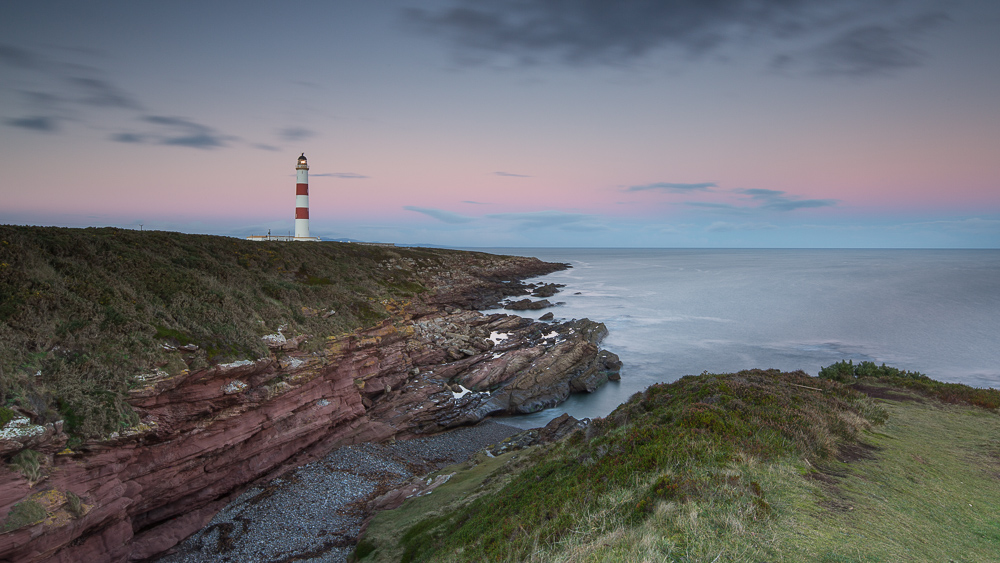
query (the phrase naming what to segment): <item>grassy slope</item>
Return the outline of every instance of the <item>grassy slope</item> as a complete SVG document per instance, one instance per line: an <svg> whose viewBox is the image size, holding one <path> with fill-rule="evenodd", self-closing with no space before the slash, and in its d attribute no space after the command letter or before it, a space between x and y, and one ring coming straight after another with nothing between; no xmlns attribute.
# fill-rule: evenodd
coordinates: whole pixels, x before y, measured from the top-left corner
<svg viewBox="0 0 1000 563"><path fill-rule="evenodd" d="M410 500L399 510L382 513L373 520L358 550L365 561L717 561L992 561L1000 551L1000 525L994 509L1000 502L1000 418L994 410L948 404L906 390L901 379L864 380L869 387L893 385L892 400L876 402L838 383L792 374L754 371L731 375L691 377L638 394L598 425L598 436L520 452L517 461L495 459L475 467L476 477L452 480L478 496L462 501L450 481L429 496Z"/></svg>
<svg viewBox="0 0 1000 563"><path fill-rule="evenodd" d="M423 292L429 276L461 259L459 252L443 250L390 248L326 242L311 244L261 243L222 237L114 229L73 229L0 226L0 405L24 407L47 420L66 419L70 430L84 436L105 434L133 422L134 414L122 399L136 374L151 372L156 367L172 372L201 367L211 362L258 358L268 353L260 337L286 327L288 336L306 333L319 338L372 325L387 316L386 306ZM180 354L166 352L160 345L165 342L176 345L197 344L201 350L181 361Z"/></svg>

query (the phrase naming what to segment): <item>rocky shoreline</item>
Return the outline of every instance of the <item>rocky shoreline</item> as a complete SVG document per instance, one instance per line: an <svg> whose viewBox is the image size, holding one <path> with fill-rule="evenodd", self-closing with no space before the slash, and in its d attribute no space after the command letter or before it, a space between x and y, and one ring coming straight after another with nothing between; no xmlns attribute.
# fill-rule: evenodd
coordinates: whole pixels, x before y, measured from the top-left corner
<svg viewBox="0 0 1000 563"><path fill-rule="evenodd" d="M330 479L312 470L288 470L324 459L334 449L342 456L373 456L379 442L396 441L396 447L452 429L460 429L440 439L453 444L456 432L483 432L475 424L490 416L532 412L561 403L573 392L591 392L607 380L618 378L619 359L598 347L607 330L603 324L584 319L565 322L540 322L502 314L485 315L470 309L495 307L506 298L528 295L539 287L519 280L566 267L513 257L487 257L479 264L443 271L431 280L432 291L411 303L383 302L392 317L377 326L310 344L308 335L275 334L263 338L271 350L271 357L215 365L174 375L158 372L140 378L141 384L130 391L129 402L142 421L128 431L66 449L66 436L56 424L6 441L12 449L32 448L43 455L38 474L26 475L8 468L0 473L0 510L28 502L44 506L45 520L0 533L0 561L141 561L155 557L202 529L219 513L248 489L300 471L326 489ZM225 534L222 545L235 541L233 522L220 521L212 533ZM277 560L302 560L320 544L299 552L289 546ZM351 543L342 531L323 541ZM555 287L543 286L538 294L554 294ZM174 352L182 358L191 352L179 347ZM368 495L360 480L356 494ZM403 471L379 486L408 475ZM339 467L334 459L325 467Z"/></svg>

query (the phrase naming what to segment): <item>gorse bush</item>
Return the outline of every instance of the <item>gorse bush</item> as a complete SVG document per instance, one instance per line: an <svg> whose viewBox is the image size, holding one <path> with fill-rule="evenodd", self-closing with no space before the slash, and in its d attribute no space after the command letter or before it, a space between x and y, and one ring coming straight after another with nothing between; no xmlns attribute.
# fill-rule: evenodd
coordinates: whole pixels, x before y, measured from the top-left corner
<svg viewBox="0 0 1000 563"><path fill-rule="evenodd" d="M107 228L78 229L0 226L0 405L20 405L47 421L65 418L69 432L84 437L107 435L137 422L125 398L136 376L160 367L174 371L200 368L214 362L259 358L269 353L260 337L284 327L291 334L310 334L319 339L375 324L389 316L383 303L387 300L406 301L426 290L429 279L471 257L494 258L488 255L435 249L394 248L327 242L309 244L247 241L233 238ZM177 354L164 349L163 344L178 346L193 344L200 348L184 365Z"/></svg>

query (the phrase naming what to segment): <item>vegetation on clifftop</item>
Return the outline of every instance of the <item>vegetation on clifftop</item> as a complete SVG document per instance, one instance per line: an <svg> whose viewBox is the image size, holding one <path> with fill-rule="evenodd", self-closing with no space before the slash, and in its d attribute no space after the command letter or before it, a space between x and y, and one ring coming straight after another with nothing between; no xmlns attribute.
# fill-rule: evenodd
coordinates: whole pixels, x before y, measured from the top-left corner
<svg viewBox="0 0 1000 563"><path fill-rule="evenodd" d="M282 330L289 336L308 334L316 340L372 325L387 317L390 310L426 291L437 277L500 259L486 254L434 249L384 247L332 242L308 243L255 242L225 237L102 228L80 229L0 226L0 405L24 409L35 414L37 423L65 419L68 431L84 437L105 435L137 422L125 399L128 389L136 384L135 376L159 369L172 373L225 361L261 358L269 353L261 337ZM187 345L198 350L182 353L168 349Z"/></svg>
<svg viewBox="0 0 1000 563"><path fill-rule="evenodd" d="M794 373L754 370L734 374L690 376L670 384L655 385L636 395L609 415L560 443L536 447L442 471L459 473L429 496L409 500L400 509L377 514L355 552L360 561L817 561L842 562L919 560L978 561L1000 552L1000 525L991 509L1000 499L1000 418L994 410L949 405L924 399L889 378L864 380L875 396L891 396L891 401L875 399L839 382Z"/></svg>

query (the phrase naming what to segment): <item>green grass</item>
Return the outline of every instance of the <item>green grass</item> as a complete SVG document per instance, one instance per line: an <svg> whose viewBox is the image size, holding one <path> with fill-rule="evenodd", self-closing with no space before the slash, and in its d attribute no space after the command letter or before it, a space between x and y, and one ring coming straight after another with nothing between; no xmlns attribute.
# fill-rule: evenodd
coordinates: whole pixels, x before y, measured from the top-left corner
<svg viewBox="0 0 1000 563"><path fill-rule="evenodd" d="M833 561L995 561L1000 553L1000 519L995 508L1000 505L1000 457L995 450L1000 443L1000 417L991 412L936 402L888 401L889 421L868 439L878 449L872 459L834 466L829 469L845 475L833 484L802 489L787 488L798 493L791 504L807 507L786 521L795 526L795 537L781 536L786 561L818 556ZM832 500L834 508L816 507L816 499Z"/></svg>
<svg viewBox="0 0 1000 563"><path fill-rule="evenodd" d="M473 495L452 494L450 482L437 489L433 508L427 496L410 500L398 510L377 514L361 542L367 561L565 561L582 562L705 561L806 561L829 562L905 561L992 561L1000 551L1000 525L994 509L1000 502L1000 418L994 410L944 403L884 380L875 394L889 394L894 400L872 399L842 384L795 374L753 371L727 375L707 374L649 388L594 424L589 441L580 433L559 444L523 452L521 464L484 469Z"/></svg>
<svg viewBox="0 0 1000 563"><path fill-rule="evenodd" d="M413 537L413 529L430 518L438 518L448 514L456 502L465 502L484 490L483 483L493 479L503 479L526 463L532 450L511 452L492 458L481 456L476 461L447 467L428 476L433 477L455 473L445 485L437 487L431 494L407 501L400 507L392 511L392 520L377 519L371 523L372 536L388 536L397 538L409 532L409 539ZM359 558L372 553L377 549L382 550L376 556L381 560L400 561L404 556L405 548L395 542L381 542L377 545L370 541L361 541L356 549L355 556Z"/></svg>
<svg viewBox="0 0 1000 563"><path fill-rule="evenodd" d="M437 275L451 271L474 272L476 268L496 263L501 258L485 254L433 249L395 248L328 242L305 244L249 241L225 237L107 228L76 229L0 226L0 406L18 405L47 422L65 418L69 432L81 438L102 436L137 422L125 398L136 376L166 365L170 372L201 368L211 363L263 357L269 353L260 336L285 328L288 334L308 334L318 339L374 325L390 316L385 303L397 304L427 290ZM201 350L189 354L164 350L163 343L178 346L196 344Z"/></svg>
<svg viewBox="0 0 1000 563"><path fill-rule="evenodd" d="M886 415L867 398L836 383L816 380L802 373L753 370L736 374L687 377L671 384L655 385L636 395L603 420L594 421L589 440L580 433L555 446L529 455L529 461L501 487L385 537L398 542L403 561L456 560L515 561L553 557L571 543L639 526L661 514L666 506L682 506L707 501L752 521L768 519L772 509L758 475L751 470L766 461L794 457L822 461L835 456L841 444L854 443L863 431ZM673 546L687 544L679 530L667 530Z"/></svg>

